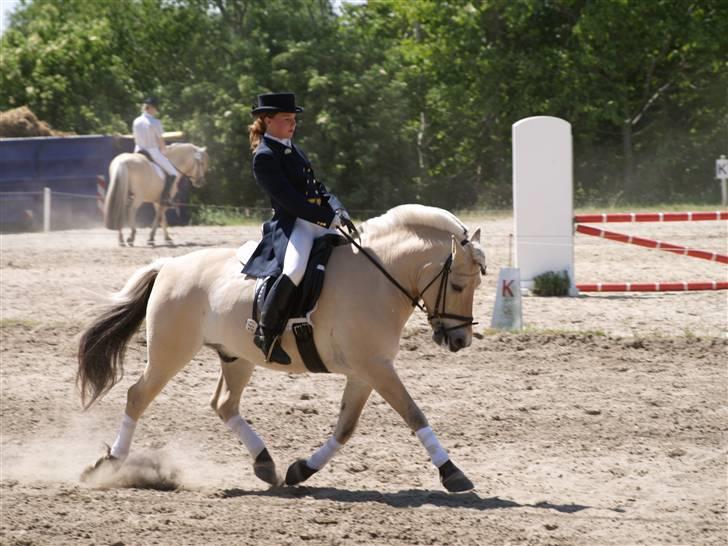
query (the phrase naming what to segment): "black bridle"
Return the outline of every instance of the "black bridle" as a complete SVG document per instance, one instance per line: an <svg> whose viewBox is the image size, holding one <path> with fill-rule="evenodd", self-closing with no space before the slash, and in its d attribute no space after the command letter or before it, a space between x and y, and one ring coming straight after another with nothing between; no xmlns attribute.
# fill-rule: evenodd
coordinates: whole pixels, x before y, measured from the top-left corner
<svg viewBox="0 0 728 546"><path fill-rule="evenodd" d="M413 297L399 282L352 237L339 226L338 229L348 241L358 249L376 268L380 270L389 281L402 292L412 305L427 314L428 321L432 325L433 320L447 319L462 320L461 324L447 328L439 323L438 328L443 334L453 330L477 324L471 316L458 315L446 312L447 283L451 271L453 259L452 253L448 256L439 272L430 281L421 292ZM440 281L436 301L431 315L423 304L423 297L426 292L439 278ZM463 244L468 242L466 238Z"/></svg>
<svg viewBox="0 0 728 546"><path fill-rule="evenodd" d="M201 175L197 177L192 176L181 169L170 160L170 161L177 171L178 171L192 182L196 186L202 181L204 184L205 176L203 170ZM194 171L202 170L201 159L197 159L193 153ZM195 154L199 152L196 150Z"/></svg>

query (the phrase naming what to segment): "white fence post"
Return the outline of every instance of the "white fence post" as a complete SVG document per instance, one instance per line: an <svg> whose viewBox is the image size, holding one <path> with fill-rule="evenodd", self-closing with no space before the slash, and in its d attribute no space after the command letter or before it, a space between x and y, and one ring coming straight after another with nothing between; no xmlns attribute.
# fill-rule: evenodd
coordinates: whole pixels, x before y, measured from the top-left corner
<svg viewBox="0 0 728 546"><path fill-rule="evenodd" d="M539 116L520 120L512 126L514 227L515 235L515 265L520 271L522 288L533 289L533 278L548 271L567 271L571 281L570 295L577 295L574 279L573 224L573 181L571 125L566 121L555 117Z"/></svg>
<svg viewBox="0 0 728 546"><path fill-rule="evenodd" d="M50 232L51 198L51 189L45 186L43 194L43 226L44 232Z"/></svg>

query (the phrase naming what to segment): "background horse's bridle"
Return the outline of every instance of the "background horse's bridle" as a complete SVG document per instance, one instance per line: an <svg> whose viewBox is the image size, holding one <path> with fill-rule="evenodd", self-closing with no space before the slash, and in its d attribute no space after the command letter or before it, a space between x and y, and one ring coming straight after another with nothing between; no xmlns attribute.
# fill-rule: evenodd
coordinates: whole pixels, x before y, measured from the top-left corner
<svg viewBox="0 0 728 546"><path fill-rule="evenodd" d="M453 260L453 253L448 256L440 270L426 286L423 290L413 297L391 274L352 237L341 228L337 227L346 239L368 258L370 262L382 272L386 278L400 290L407 298L413 307L417 307L426 314L431 326L433 320L448 319L460 320L464 322L447 328L442 324L438 324L438 329L443 333L479 323L473 321L473 317L448 313L445 308L446 304L447 282L451 271ZM431 315L423 304L423 297L425 293L439 278L440 281L436 301ZM463 245L469 242L467 238L463 241Z"/></svg>
<svg viewBox="0 0 728 546"><path fill-rule="evenodd" d="M198 177L193 177L181 169L170 160L170 162L182 175L186 177L191 181L198 183L205 180L204 172ZM200 152L199 150L196 150L193 155L193 160L195 167L194 167L196 171L202 168L201 164L202 156L197 157Z"/></svg>

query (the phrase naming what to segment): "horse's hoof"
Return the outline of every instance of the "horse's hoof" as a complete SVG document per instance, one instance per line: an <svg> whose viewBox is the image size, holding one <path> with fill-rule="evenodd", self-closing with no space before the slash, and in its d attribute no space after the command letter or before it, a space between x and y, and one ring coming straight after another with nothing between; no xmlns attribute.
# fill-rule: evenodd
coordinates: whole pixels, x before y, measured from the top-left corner
<svg viewBox="0 0 728 546"><path fill-rule="evenodd" d="M155 246L155 242L152 240L148 240L147 243L148 246L153 247Z"/></svg>
<svg viewBox="0 0 728 546"><path fill-rule="evenodd" d="M472 490L475 486L465 475L462 471L455 466L449 459L442 465L438 468L442 485L446 488L448 492L463 492Z"/></svg>
<svg viewBox="0 0 728 546"><path fill-rule="evenodd" d="M289 486L296 485L305 481L318 471L309 467L305 460L298 460L290 465L286 473L285 484Z"/></svg>
<svg viewBox="0 0 728 546"><path fill-rule="evenodd" d="M253 466L256 477L273 486L277 486L281 485L283 481L276 469L275 464L266 447L256 458Z"/></svg>
<svg viewBox="0 0 728 546"><path fill-rule="evenodd" d="M91 481L96 477L102 475L110 476L117 472L124 461L112 455L108 447L106 454L100 457L94 464L87 467L82 473L79 480L83 483Z"/></svg>
<svg viewBox="0 0 728 546"><path fill-rule="evenodd" d="M134 241L132 240L127 240L126 244L127 244L128 247L133 247L134 245Z"/></svg>

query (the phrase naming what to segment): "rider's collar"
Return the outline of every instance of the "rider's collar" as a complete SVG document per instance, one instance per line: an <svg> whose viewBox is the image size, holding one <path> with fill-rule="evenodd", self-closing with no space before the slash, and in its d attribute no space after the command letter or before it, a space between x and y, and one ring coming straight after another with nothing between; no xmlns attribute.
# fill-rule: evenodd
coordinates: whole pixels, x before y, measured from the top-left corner
<svg viewBox="0 0 728 546"><path fill-rule="evenodd" d="M268 133L264 133L264 137L273 140L282 144L289 148L292 148L292 143L290 138L288 139L281 139L273 136Z"/></svg>

